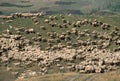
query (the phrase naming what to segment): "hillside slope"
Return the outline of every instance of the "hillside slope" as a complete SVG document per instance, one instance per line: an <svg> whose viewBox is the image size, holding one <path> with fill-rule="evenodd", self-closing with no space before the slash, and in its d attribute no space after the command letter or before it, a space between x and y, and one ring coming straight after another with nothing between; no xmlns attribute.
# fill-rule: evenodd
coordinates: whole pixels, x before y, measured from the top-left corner
<svg viewBox="0 0 120 81"><path fill-rule="evenodd" d="M0 2L0 14L9 14L15 12L33 12L44 11L50 14L61 13L65 13L82 14L91 14L95 13L100 14L114 14L118 12L120 12L120 0L73 0L75 1L71 0L12 0L12 3L11 0L3 0L1 1Z"/></svg>

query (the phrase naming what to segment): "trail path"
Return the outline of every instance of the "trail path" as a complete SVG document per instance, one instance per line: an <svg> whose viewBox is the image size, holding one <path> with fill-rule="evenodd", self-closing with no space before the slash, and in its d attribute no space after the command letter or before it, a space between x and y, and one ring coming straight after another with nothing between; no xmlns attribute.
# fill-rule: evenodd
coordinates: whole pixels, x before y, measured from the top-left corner
<svg viewBox="0 0 120 81"><path fill-rule="evenodd" d="M93 75L89 78L84 81L92 81L97 77L101 75L99 74L95 74Z"/></svg>
<svg viewBox="0 0 120 81"><path fill-rule="evenodd" d="M100 75L101 74L96 74L89 76L84 79L83 81L93 81L94 79ZM79 74L66 80L67 81L75 81L82 76L85 76L83 74Z"/></svg>

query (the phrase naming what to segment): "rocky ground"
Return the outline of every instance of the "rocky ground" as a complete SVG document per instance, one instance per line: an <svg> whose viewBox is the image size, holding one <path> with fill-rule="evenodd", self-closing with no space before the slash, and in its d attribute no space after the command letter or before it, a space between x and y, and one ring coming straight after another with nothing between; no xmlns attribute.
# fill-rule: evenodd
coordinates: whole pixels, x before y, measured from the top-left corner
<svg viewBox="0 0 120 81"><path fill-rule="evenodd" d="M57 20L57 16L49 16L48 19L44 19L44 23L45 23L49 24L51 28L57 27L61 29L64 27L65 28L69 28L69 24L72 28L65 32L59 33L54 31L50 31L46 33L49 37L50 38L46 38L38 32L36 32L34 28L24 29L26 28L17 28L10 26L9 25L10 29L6 28L8 29L3 30L1 35L0 36L0 58L1 66L5 66L7 68L6 70L10 71L13 67L9 65L12 64L17 67L21 67L21 65L34 67L32 66L35 62L35 66L39 67L39 71L33 71L29 69L24 71L20 73L18 72L14 72L17 76L19 78L23 78L31 76L35 76L38 74L42 75L50 73L52 70L65 72L70 71L74 72L87 73L102 73L118 69L120 65L120 31L119 27L114 27L106 23L101 22L95 19L96 20L91 21L87 19L85 19L82 21L77 21L72 23L65 19L63 15L59 15L62 19L63 24L61 25L51 21ZM20 18L25 17L29 18L33 20L35 25L38 25L40 22L35 18L38 17L44 17L44 15L42 14L23 14L19 13L21 14L15 14L11 16L6 16L0 17L4 20L8 22L12 22L16 17ZM86 26L87 25L94 27L99 27L103 30L110 31L109 33L107 32L105 33L94 30L93 31L86 29L82 31L79 30L81 29L76 29L82 26ZM36 37L32 37L32 39L28 39L25 35L29 35L34 34L39 36ZM45 42L46 41L47 45L47 46L42 49L40 43ZM40 26L40 30L45 31L48 29L44 26ZM112 52L109 47L110 47L113 42L115 47ZM89 39L85 38L84 40L80 39L82 37L89 37L94 39ZM74 43L73 41L74 39L78 40ZM12 32L13 29L15 33ZM68 15L71 16L71 14Z"/></svg>

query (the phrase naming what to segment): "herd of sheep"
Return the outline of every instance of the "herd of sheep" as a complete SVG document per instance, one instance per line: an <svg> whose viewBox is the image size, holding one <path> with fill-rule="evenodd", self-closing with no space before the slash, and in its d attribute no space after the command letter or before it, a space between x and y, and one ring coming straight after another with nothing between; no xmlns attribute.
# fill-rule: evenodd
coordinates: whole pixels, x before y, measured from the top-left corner
<svg viewBox="0 0 120 81"><path fill-rule="evenodd" d="M29 65L35 62L37 63L40 68L40 70L39 70L41 74L45 74L49 72L50 68L53 66L61 70L73 71L83 73L101 73L113 70L119 68L120 62L120 31L119 27L110 25L97 20L97 19L94 20L86 19L74 21L73 19L72 23L70 20L66 19L64 15L61 14L56 16L51 15L46 18L46 14L45 16L44 13L34 13L36 14L30 13L16 13L9 16L0 16L0 19L7 22L8 23L10 23L14 21L18 18L26 18L31 19L34 24L35 25L39 25L39 30L46 33L43 34L35 29L34 27L28 28L22 27L18 28L13 26L9 26L6 30L2 30L2 34L0 36L0 62L9 65L9 62L15 61L19 62L15 65L18 66L21 64L19 63L25 63L25 65ZM37 18L43 19L44 17L43 23L46 24L44 27L44 25L40 25L41 21L37 20ZM28 35L33 35L32 37L28 38L25 36L30 36ZM57 31L51 31L55 28L57 28ZM50 30L49 31L46 25L52 29ZM44 43L45 44L43 47L40 45ZM70 17L73 15L69 14L67 15ZM111 52L111 49L112 46L114 46L112 50ZM98 31L99 29L103 30L102 31ZM59 20L62 23L58 23ZM64 64L60 63L62 62L66 63ZM84 29L81 31L82 28L86 28ZM14 33L12 32L14 29ZM98 30L95 29L99 28Z"/></svg>

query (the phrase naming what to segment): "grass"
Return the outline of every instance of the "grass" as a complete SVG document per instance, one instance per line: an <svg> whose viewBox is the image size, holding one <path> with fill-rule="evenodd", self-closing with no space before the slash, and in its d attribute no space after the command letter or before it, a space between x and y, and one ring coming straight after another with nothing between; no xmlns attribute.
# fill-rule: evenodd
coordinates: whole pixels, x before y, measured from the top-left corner
<svg viewBox="0 0 120 81"><path fill-rule="evenodd" d="M6 68L4 67L0 67L0 81L13 81L17 78L9 71L6 71Z"/></svg>
<svg viewBox="0 0 120 81"><path fill-rule="evenodd" d="M0 19L0 31L1 31L0 33L2 33L3 30L7 28L9 29L9 26L17 27L18 28L23 27L24 29L33 28L34 28L36 32L39 32L42 36L44 38L48 39L51 37L47 36L47 32L56 32L60 35L67 30L72 31L70 30L74 27L71 25L70 25L66 28L60 28L56 26L57 27L52 27L49 25L45 23L44 24L44 20L48 18L48 16L44 16L46 17L37 18L37 20L41 23L37 25L33 24L35 23L29 18L18 18L14 20L12 21L14 22L8 23L4 20ZM120 23L117 22L120 21L120 17L119 15L109 16L93 16L95 15L87 16L82 16L76 15L69 17L66 15L65 14L65 19L71 21L69 22L74 22L78 20L82 20L87 18L88 19L92 19L92 20L96 19L103 22L108 23L110 23L110 25L115 26L119 26L120 24ZM111 27L110 30L103 30L102 28L98 27L91 27L90 25L86 25L86 26L77 27L78 30L80 31L84 31L85 29L89 29L90 33L91 32L94 30L98 31L99 32L103 32L101 33L107 32L109 34L114 28L115 27ZM38 37L38 36L34 34L30 34L28 35L24 33L21 34L32 41L32 37ZM72 43L78 42L77 41L76 36L77 38L77 36L73 34L71 34L71 39ZM55 20L52 22L57 23L58 23L62 25L63 23L61 19L58 15L56 15L58 19L59 20ZM117 46L112 42L111 41L111 46L107 48L112 50L117 47L119 46ZM47 45L47 43L45 42L40 42L40 45L43 50ZM85 41L87 39L92 38L92 40L95 40L91 37L87 37L88 36L84 37L80 37L80 39ZM40 26L45 26L46 28L46 30L42 30L41 31ZM61 42L65 45L66 45L66 42L64 41ZM10 30L15 33L15 30L11 29ZM57 43L53 43L54 46ZM100 39L95 39L98 40Z"/></svg>
<svg viewBox="0 0 120 81"><path fill-rule="evenodd" d="M1 4L0 5L0 6L5 7L21 7L22 8L27 7L31 7L33 5L19 5L8 3L3 3Z"/></svg>
<svg viewBox="0 0 120 81"><path fill-rule="evenodd" d="M119 81L120 79L120 72L119 74L120 71L118 70L119 71L111 72L103 74L100 76L94 79L93 81Z"/></svg>
<svg viewBox="0 0 120 81"><path fill-rule="evenodd" d="M52 74L48 75L50 74L44 76L40 76L29 78L31 79L19 79L15 81L65 81L69 78L77 75L77 73L55 73L57 74Z"/></svg>
<svg viewBox="0 0 120 81"><path fill-rule="evenodd" d="M24 0L23 1L19 0L13 0L11 4L11 1L9 0L3 0L5 1L0 1L0 9L3 13L9 15L7 14L18 12L32 12L45 11L51 13L66 13L81 14L92 14L98 12L109 14L113 13L113 14L117 12L120 12L120 8L118 7L120 7L119 2L120 4L120 0L101 0L103 1L97 0L88 0L90 1L86 0L68 0L70 1L66 0L29 0L28 2L24 2ZM103 10L104 12L101 11Z"/></svg>
<svg viewBox="0 0 120 81"><path fill-rule="evenodd" d="M56 0L47 1L39 0L29 0L29 3L24 3L20 1L22 0L13 0L12 2L9 0L3 0L5 1L0 1L0 6L1 4L0 9L5 15L9 15L10 13L21 12L35 12L42 11L39 9L47 7L50 8L54 7L55 5L54 6L55 1L58 1ZM6 3L8 4L5 4Z"/></svg>

